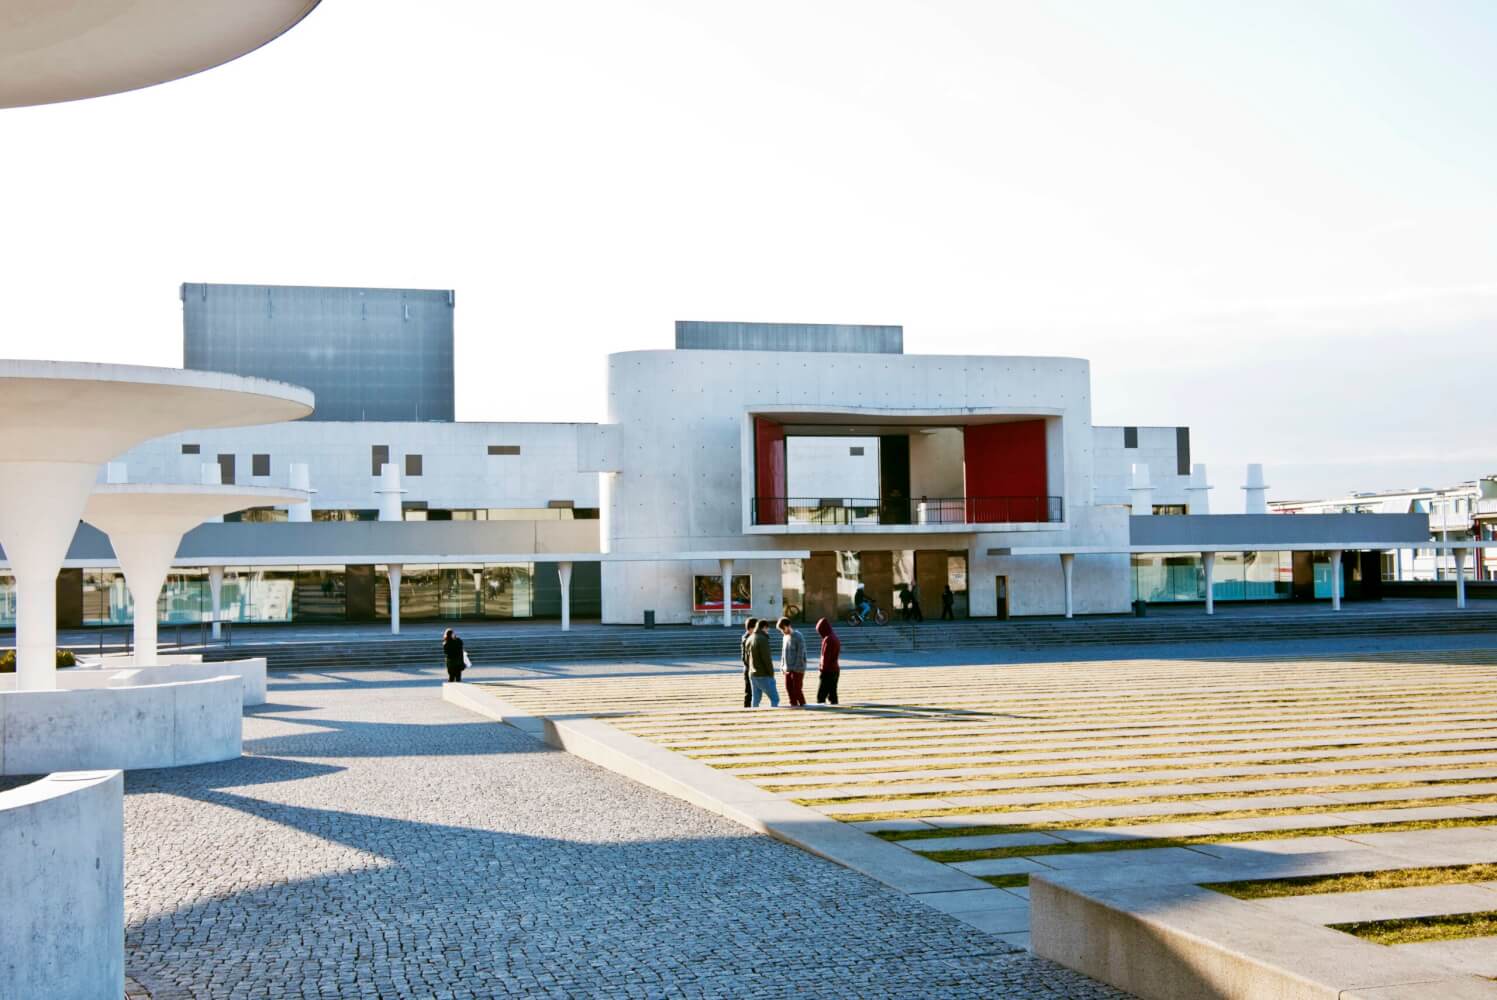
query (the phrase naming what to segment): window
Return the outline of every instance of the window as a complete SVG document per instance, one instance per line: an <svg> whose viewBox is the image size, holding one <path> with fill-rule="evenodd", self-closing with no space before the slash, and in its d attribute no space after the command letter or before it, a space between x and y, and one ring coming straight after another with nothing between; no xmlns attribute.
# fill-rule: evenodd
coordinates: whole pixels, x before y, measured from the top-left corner
<svg viewBox="0 0 1497 1000"><path fill-rule="evenodd" d="M252 475L256 477L267 477L271 475L270 464L270 456L267 454L252 454Z"/></svg>
<svg viewBox="0 0 1497 1000"><path fill-rule="evenodd" d="M234 484L236 481L235 454L218 454L217 459L220 470L220 484Z"/></svg>
<svg viewBox="0 0 1497 1000"><path fill-rule="evenodd" d="M1124 437L1124 449L1136 449L1138 446L1138 434L1137 427L1123 427Z"/></svg>
<svg viewBox="0 0 1497 1000"><path fill-rule="evenodd" d="M408 477L419 477L422 475L423 463L422 455L418 454L407 454L405 457L405 475Z"/></svg>
<svg viewBox="0 0 1497 1000"><path fill-rule="evenodd" d="M491 456L517 456L521 454L521 450L520 446L514 445L489 445L486 452Z"/></svg>
<svg viewBox="0 0 1497 1000"><path fill-rule="evenodd" d="M1152 509L1153 515L1174 516L1182 516L1187 514L1187 506L1183 504L1153 504Z"/></svg>
<svg viewBox="0 0 1497 1000"><path fill-rule="evenodd" d="M181 449L181 454L186 455L197 455L201 453L201 448L199 444L182 444Z"/></svg>
<svg viewBox="0 0 1497 1000"><path fill-rule="evenodd" d="M1176 427L1177 474L1181 476L1189 476L1191 472L1190 443L1188 427Z"/></svg>
<svg viewBox="0 0 1497 1000"><path fill-rule="evenodd" d="M547 509L570 509L574 508L574 501L570 500L552 500L547 503Z"/></svg>
<svg viewBox="0 0 1497 1000"><path fill-rule="evenodd" d="M864 446L853 446L849 448L849 456L863 456L865 452Z"/></svg>
<svg viewBox="0 0 1497 1000"><path fill-rule="evenodd" d="M389 445L375 445L371 447L371 475L377 477L382 474L382 466L389 463Z"/></svg>

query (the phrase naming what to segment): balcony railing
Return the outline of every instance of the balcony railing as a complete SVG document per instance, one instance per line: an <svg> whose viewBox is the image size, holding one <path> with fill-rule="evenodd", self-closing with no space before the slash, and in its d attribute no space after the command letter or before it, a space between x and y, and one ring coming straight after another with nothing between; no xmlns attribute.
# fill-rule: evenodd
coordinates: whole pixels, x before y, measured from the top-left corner
<svg viewBox="0 0 1497 1000"><path fill-rule="evenodd" d="M954 524L1005 523L1058 523L1064 519L1062 498L1053 496L961 497L892 499L860 498L757 497L753 499L751 512L753 525L818 525L841 526L903 525L918 526Z"/></svg>

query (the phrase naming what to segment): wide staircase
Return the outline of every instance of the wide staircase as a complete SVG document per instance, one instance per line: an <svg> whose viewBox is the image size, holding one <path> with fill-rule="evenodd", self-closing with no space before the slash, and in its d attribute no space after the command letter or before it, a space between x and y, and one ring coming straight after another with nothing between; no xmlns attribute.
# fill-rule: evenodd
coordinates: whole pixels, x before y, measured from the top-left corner
<svg viewBox="0 0 1497 1000"><path fill-rule="evenodd" d="M1406 613L1306 612L1207 617L1203 615L1100 616L1072 619L891 623L882 627L838 627L846 658L876 658L882 654L992 649L996 652L1062 652L1068 648L1127 647L1163 644L1247 643L1267 641L1473 634L1497 632L1497 608L1440 611L1421 608ZM473 663L483 665L553 661L733 661L737 656L739 631L704 626L647 628L585 624L565 633L553 625L459 628ZM214 646L203 652L211 660L266 655L273 670L329 670L362 667L440 666L439 624L409 623L407 628L420 633L406 636L352 634L346 639L257 641L251 633L237 636L232 646ZM806 628L807 643L814 646L815 636Z"/></svg>

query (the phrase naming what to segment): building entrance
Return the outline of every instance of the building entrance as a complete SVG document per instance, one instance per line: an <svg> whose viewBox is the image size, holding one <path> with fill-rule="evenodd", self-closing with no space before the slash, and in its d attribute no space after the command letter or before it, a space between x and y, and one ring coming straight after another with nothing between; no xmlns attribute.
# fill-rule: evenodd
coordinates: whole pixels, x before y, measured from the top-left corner
<svg viewBox="0 0 1497 1000"><path fill-rule="evenodd" d="M995 578L996 614L1001 621L1009 619L1008 579L1007 575L1000 575Z"/></svg>

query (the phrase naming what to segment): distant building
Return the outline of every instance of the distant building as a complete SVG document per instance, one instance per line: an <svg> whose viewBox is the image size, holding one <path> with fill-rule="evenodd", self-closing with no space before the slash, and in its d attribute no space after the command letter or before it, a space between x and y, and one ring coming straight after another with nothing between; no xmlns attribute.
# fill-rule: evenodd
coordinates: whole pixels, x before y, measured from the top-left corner
<svg viewBox="0 0 1497 1000"><path fill-rule="evenodd" d="M313 421L451 422L455 419L453 291L444 290L375 289L183 283L184 367L278 380L311 388L317 397Z"/></svg>
<svg viewBox="0 0 1497 1000"><path fill-rule="evenodd" d="M1270 501L1270 511L1282 514L1335 514L1340 513L1427 514L1431 541L1442 542L1497 540L1497 474L1489 474L1456 486L1353 493L1339 497L1309 501ZM1432 548L1409 547L1383 552L1383 577L1389 580L1438 580L1454 578L1456 560L1451 552L1438 552ZM1474 560L1467 560L1466 575L1475 580L1497 580L1497 550L1486 549Z"/></svg>

